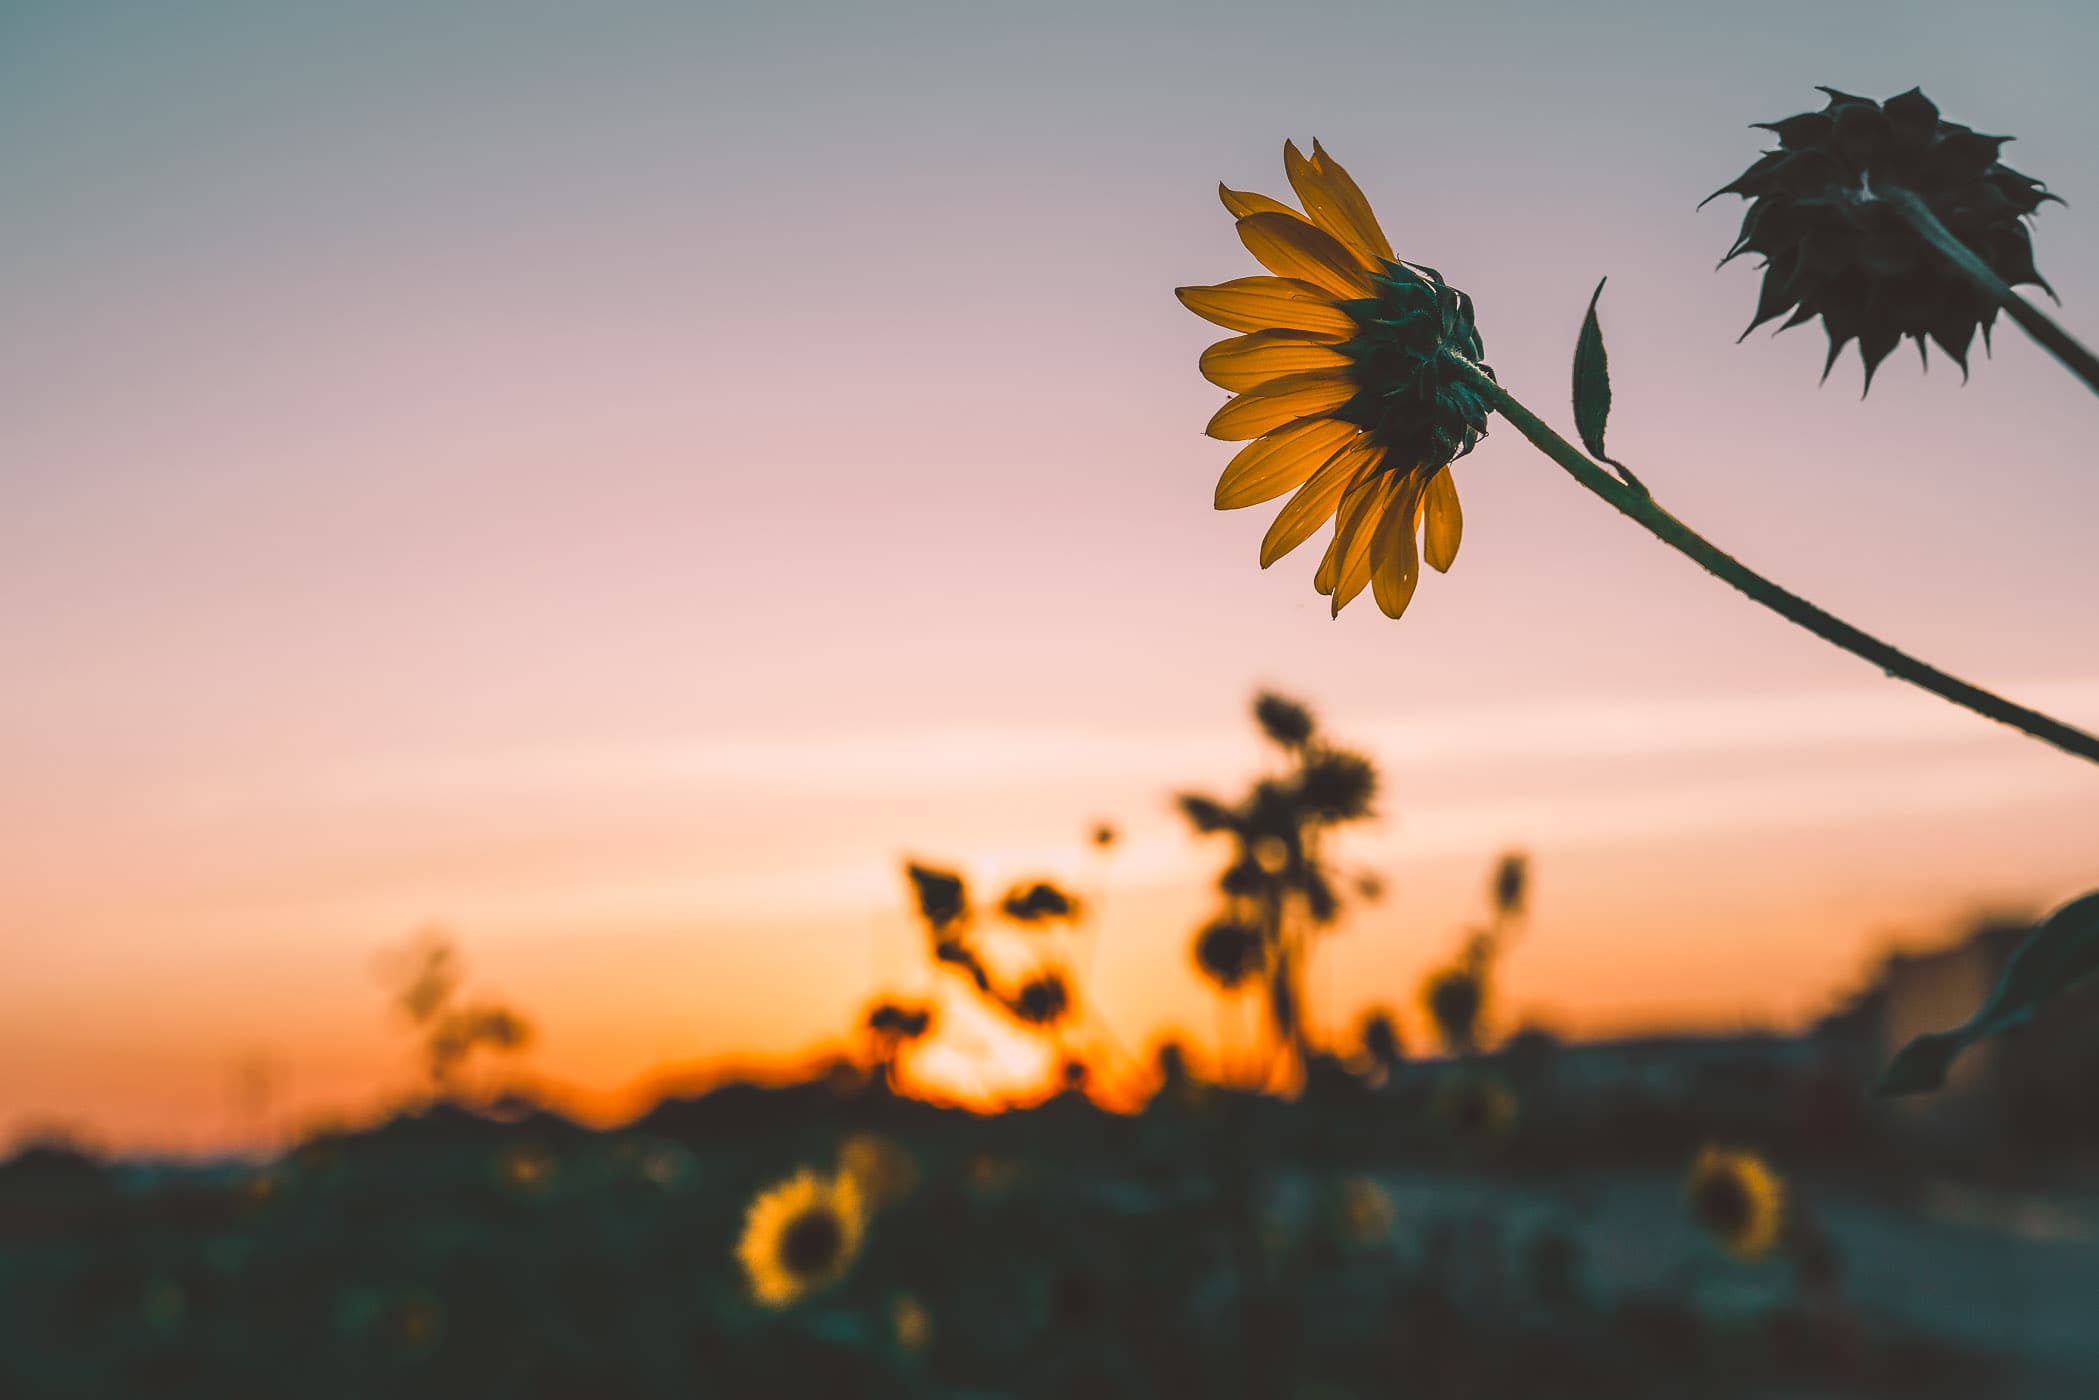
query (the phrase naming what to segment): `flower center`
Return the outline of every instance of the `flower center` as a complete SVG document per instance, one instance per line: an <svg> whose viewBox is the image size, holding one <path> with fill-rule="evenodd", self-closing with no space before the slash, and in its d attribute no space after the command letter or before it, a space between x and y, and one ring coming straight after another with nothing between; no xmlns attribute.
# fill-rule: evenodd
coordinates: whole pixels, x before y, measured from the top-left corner
<svg viewBox="0 0 2099 1400"><path fill-rule="evenodd" d="M1695 1204L1698 1216L1723 1237L1732 1237L1746 1229L1750 1221L1753 1204L1749 1193L1737 1175L1731 1171L1715 1172L1701 1183L1696 1193Z"/></svg>
<svg viewBox="0 0 2099 1400"><path fill-rule="evenodd" d="M831 1267L842 1251L844 1239L842 1228L836 1216L828 1210L810 1210L797 1217L784 1232L781 1244L781 1261L790 1272L805 1278L819 1274Z"/></svg>
<svg viewBox="0 0 2099 1400"><path fill-rule="evenodd" d="M1352 360L1350 375L1359 390L1335 415L1365 428L1395 459L1396 468L1441 467L1470 450L1486 434L1487 405L1471 384L1455 373L1448 358L1455 354L1477 364L1484 355L1469 297L1445 283L1434 270L1389 262L1382 273L1372 275L1376 295L1341 303L1359 331L1339 348Z"/></svg>

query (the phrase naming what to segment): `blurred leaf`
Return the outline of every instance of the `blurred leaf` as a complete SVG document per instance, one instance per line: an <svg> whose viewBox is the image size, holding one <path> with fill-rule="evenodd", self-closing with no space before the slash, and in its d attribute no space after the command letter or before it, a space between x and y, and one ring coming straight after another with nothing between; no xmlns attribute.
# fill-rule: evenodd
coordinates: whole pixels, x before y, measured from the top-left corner
<svg viewBox="0 0 2099 1400"><path fill-rule="evenodd" d="M1211 833L1233 828L1237 822L1232 812L1216 800L1202 794L1184 793L1176 799L1184 815L1198 833Z"/></svg>
<svg viewBox="0 0 2099 1400"><path fill-rule="evenodd" d="M2043 1004L2099 971L2099 891L2065 904L2042 921L2012 952L1991 995L1968 1022L1952 1030L1919 1035L1898 1052L1874 1088L1874 1095L1885 1097L1940 1090L1955 1059L1970 1046L2030 1022Z"/></svg>

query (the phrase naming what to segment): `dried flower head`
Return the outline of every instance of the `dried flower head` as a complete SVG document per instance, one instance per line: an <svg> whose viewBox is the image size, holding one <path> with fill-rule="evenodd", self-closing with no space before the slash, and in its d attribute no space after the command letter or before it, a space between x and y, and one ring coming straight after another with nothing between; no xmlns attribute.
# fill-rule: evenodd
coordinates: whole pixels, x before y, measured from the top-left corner
<svg viewBox="0 0 2099 1400"><path fill-rule="evenodd" d="M1029 1025L1039 1027L1051 1025L1063 1019L1071 1006L1068 986L1062 974L1055 971L1036 973L1023 984L1007 1004L1013 1015Z"/></svg>
<svg viewBox="0 0 2099 1400"><path fill-rule="evenodd" d="M1315 729L1315 722L1308 708L1302 704L1272 692L1264 692L1257 696L1254 705L1255 719L1265 735L1272 741L1287 748L1301 747L1311 739Z"/></svg>
<svg viewBox="0 0 2099 1400"><path fill-rule="evenodd" d="M1075 921L1080 915L1079 900L1047 881L1016 883L1001 900L1001 910L1007 918L1019 923L1037 925L1057 921Z"/></svg>
<svg viewBox="0 0 2099 1400"><path fill-rule="evenodd" d="M1207 320L1245 334L1212 345L1200 359L1203 376L1237 395L1215 415L1205 431L1221 440L1246 442L1218 483L1214 503L1223 510L1258 504L1294 492L1262 542L1261 563L1266 568L1335 519L1337 527L1314 580L1336 613L1368 586L1387 616L1403 614L1418 584L1421 558L1440 571L1449 569L1458 549L1463 523L1449 465L1486 435L1487 403L1448 361L1453 354L1478 363L1483 354L1470 300L1430 268L1398 261L1363 193L1346 171L1316 142L1310 159L1286 142L1284 167L1304 212L1264 196L1219 188L1244 245L1272 274L1176 291L1183 304Z"/></svg>
<svg viewBox="0 0 2099 1400"><path fill-rule="evenodd" d="M1431 974L1423 985L1422 1003L1447 1048L1460 1051L1472 1049L1478 1041L1485 1000L1485 987L1480 973L1469 964L1442 969Z"/></svg>
<svg viewBox="0 0 2099 1400"><path fill-rule="evenodd" d="M1233 990L1260 972L1265 960L1261 935L1256 928L1229 918L1220 918L1205 926L1197 936L1194 949L1195 960L1203 974L1224 990Z"/></svg>
<svg viewBox="0 0 2099 1400"><path fill-rule="evenodd" d="M1936 106L1915 87L1882 103L1825 87L1826 108L1759 125L1777 135L1779 144L1711 197L1737 193L1750 201L1736 242L1722 263L1749 252L1765 259L1761 294L1749 330L1790 311L1782 330L1821 316L1830 342L1823 378L1848 342L1857 339L1868 389L1875 369L1906 335L1916 341L1921 359L1929 338L1967 373L1967 352L1979 327L1986 342L1998 305L1935 253L1889 200L1897 190L1909 193L2007 284L2048 286L2036 269L2026 221L2050 195L2039 182L2000 163L1998 154L2007 137L1988 136L1942 118Z"/></svg>

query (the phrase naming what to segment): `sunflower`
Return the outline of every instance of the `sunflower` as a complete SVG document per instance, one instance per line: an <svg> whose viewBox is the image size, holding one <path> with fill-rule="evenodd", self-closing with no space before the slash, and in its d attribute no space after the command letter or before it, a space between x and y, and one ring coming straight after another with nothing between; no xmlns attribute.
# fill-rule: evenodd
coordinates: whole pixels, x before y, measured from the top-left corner
<svg viewBox="0 0 2099 1400"><path fill-rule="evenodd" d="M1744 1260L1761 1258L1779 1242L1784 1215L1784 1192L1781 1180L1762 1159L1752 1153L1707 1146L1699 1153L1686 1183L1686 1198L1692 1214L1728 1252Z"/></svg>
<svg viewBox="0 0 2099 1400"><path fill-rule="evenodd" d="M785 1307L809 1293L835 1284L849 1270L860 1248L866 1224L861 1186L851 1173L826 1178L805 1170L761 1194L751 1205L737 1252L756 1300L769 1307Z"/></svg>
<svg viewBox="0 0 2099 1400"><path fill-rule="evenodd" d="M1458 552L1463 520L1449 465L1485 436L1488 404L1448 360L1453 354L1477 365L1483 353L1468 296L1447 285L1434 269L1398 261L1366 198L1349 174L1315 141L1311 159L1286 142L1284 167L1304 212L1276 200L1219 186L1245 247L1272 273L1175 292L1194 313L1241 334L1209 347L1199 361L1204 377L1235 394L1205 429L1211 437L1245 443L1217 483L1218 509L1249 507L1294 492L1263 540L1260 557L1264 569L1303 543L1332 518L1337 526L1315 576L1315 588L1331 598L1334 615L1368 586L1382 611L1395 619L1404 612L1418 584L1421 559L1446 572Z"/></svg>

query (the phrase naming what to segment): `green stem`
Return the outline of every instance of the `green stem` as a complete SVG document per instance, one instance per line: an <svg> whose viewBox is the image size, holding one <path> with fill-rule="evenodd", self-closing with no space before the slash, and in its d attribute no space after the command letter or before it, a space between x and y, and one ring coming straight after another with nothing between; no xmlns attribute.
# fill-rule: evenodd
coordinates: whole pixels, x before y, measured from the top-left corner
<svg viewBox="0 0 2099 1400"><path fill-rule="evenodd" d="M2071 336L2044 312L2020 295L1939 220L1924 201L1908 189L1894 188L1883 191L1881 196L1928 245L1987 296L2091 389L2099 393L2099 357Z"/></svg>
<svg viewBox="0 0 2099 1400"><path fill-rule="evenodd" d="M1644 492L1634 490L1585 455L1517 401L1477 365L1452 354L1449 361L1517 430L1581 484L1662 541L1745 595L1827 641L1862 658L1888 674L2089 761L2099 762L2099 738L1946 674L1865 633L1758 574L1689 528Z"/></svg>

